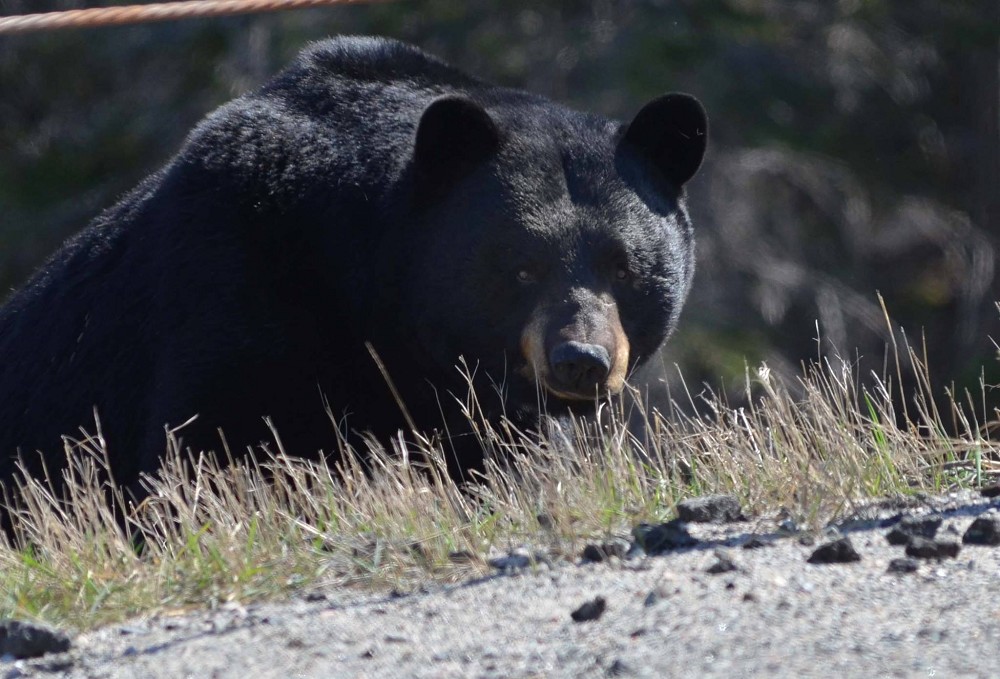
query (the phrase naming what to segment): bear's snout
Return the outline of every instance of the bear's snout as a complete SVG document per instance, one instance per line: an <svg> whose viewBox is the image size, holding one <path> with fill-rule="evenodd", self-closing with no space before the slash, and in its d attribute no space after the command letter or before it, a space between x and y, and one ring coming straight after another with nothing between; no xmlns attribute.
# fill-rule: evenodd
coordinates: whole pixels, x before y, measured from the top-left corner
<svg viewBox="0 0 1000 679"><path fill-rule="evenodd" d="M569 392L582 395L587 394L595 395L600 392L611 371L611 359L608 350L601 345L570 341L555 346L549 356L550 372L554 380L553 387L562 392Z"/></svg>
<svg viewBox="0 0 1000 679"><path fill-rule="evenodd" d="M569 303L538 305L521 334L521 349L525 362L521 374L534 381L552 395L564 400L588 400L623 391L629 361L629 342L620 321L616 304L611 300L602 300L592 294L581 295L582 299Z"/></svg>

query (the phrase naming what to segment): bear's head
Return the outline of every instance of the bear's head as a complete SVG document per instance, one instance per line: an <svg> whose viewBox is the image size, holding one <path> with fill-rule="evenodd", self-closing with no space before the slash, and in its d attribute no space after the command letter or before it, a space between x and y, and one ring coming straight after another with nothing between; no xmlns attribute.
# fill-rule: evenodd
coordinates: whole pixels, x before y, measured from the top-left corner
<svg viewBox="0 0 1000 679"><path fill-rule="evenodd" d="M432 102L423 113L415 137L412 162L414 233L405 307L412 310L417 344L437 371L454 371L460 356L481 382L499 388L510 410L537 408L542 394L549 410L619 392L633 370L654 355L673 329L693 276L693 235L683 198L683 187L701 165L707 138L707 118L699 101L685 94L667 94L647 104L628 124L557 107L527 95L483 101L448 94Z"/></svg>

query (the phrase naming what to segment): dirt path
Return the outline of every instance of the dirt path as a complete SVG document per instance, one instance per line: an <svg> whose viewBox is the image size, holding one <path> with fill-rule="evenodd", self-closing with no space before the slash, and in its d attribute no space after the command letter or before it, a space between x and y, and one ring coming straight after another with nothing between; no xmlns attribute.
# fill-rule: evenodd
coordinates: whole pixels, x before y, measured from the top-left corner
<svg viewBox="0 0 1000 679"><path fill-rule="evenodd" d="M663 555L583 565L562 563L397 597L337 593L278 604L230 608L188 616L139 620L79 636L70 652L28 661L0 661L0 678L44 676L95 677L718 677L885 676L996 677L1000 642L1000 548L963 543L956 558L915 558L916 571L887 572L891 561L904 557L905 546L891 546L885 537L901 510L885 507L874 521L844 528L862 560L848 563L807 564L816 547L789 536L752 550L741 547L750 536L774 527L752 522L715 526L689 525L692 534L707 542ZM967 494L932 499L905 514L942 516L938 542L958 544L976 517L999 518L1000 503ZM571 613L600 595L607 605L598 619L575 623Z"/></svg>

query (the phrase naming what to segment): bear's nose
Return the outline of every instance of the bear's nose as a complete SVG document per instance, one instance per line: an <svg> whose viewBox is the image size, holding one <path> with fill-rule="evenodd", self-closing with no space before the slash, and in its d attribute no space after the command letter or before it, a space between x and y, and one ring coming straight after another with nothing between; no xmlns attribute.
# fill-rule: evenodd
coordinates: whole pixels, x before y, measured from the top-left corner
<svg viewBox="0 0 1000 679"><path fill-rule="evenodd" d="M611 362L608 350L600 345L570 341L559 344L552 349L549 359L552 373L559 386L580 395L594 396L610 374Z"/></svg>

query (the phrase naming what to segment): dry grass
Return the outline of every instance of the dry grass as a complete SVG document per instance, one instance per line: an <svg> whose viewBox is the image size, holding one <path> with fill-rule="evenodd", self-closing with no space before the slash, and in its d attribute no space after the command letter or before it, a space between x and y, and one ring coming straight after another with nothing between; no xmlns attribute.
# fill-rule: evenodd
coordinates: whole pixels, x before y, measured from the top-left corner
<svg viewBox="0 0 1000 679"><path fill-rule="evenodd" d="M921 379L902 413L894 408L892 388L901 381L902 370L862 388L858 374L825 361L805 368L797 386L778 383L765 367L747 371L748 408L732 408L712 392L684 393L680 402L698 409L674 407L666 413L602 404L599 419L549 423L544 436L527 435L504 423L495 428L478 420L475 398L463 405L485 450L494 462L476 487L459 489L445 476L441 444L419 435L399 436L388 451L369 441L368 450L356 451L341 440L342 461L335 466L304 462L277 450L253 461L219 463L213 456L183 456L173 435L162 473L145 481L150 497L136 508L101 481L104 456L100 433L66 444L71 464L58 483L23 480L17 486L18 544L0 543L0 614L43 619L84 628L147 613L278 597L304 588L354 585L407 588L427 579L459 579L488 570L483 557L490 551L525 543L545 543L558 553L575 554L586 537L626 533L637 522L670 519L677 500L707 492L734 492L751 512L785 510L803 524L817 526L849 510L856 499L979 484L1000 455L980 424L996 418L964 397L951 397L952 412L942 414L934 407L927 373L915 352L905 349L897 361L910 362Z"/></svg>

